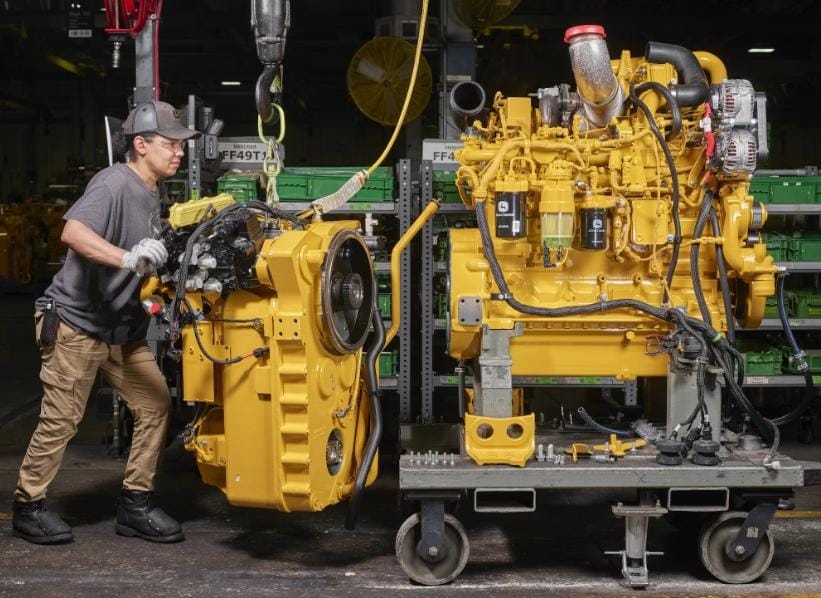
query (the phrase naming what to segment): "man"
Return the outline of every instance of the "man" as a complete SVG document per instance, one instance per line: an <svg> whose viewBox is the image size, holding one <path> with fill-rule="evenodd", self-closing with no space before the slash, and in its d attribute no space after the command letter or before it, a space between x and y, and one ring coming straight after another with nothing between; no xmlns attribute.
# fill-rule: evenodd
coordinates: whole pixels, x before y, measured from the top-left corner
<svg viewBox="0 0 821 598"><path fill-rule="evenodd" d="M39 422L21 466L13 510L13 534L40 545L63 543L73 540L71 528L45 506L46 490L58 471L67 443L75 434L98 370L126 402L134 418L134 434L121 493L117 503L116 533L158 542L176 542L184 539L179 523L151 503L155 475L164 445L170 400L166 383L145 341L148 319L139 302L141 276L151 273L168 259L164 245L154 237L159 230L160 199L157 182L176 173L180 165L185 141L200 134L182 126L174 108L165 102L145 102L131 111L123 125L127 163L117 163L96 174L82 196L66 214L62 240L69 248L66 262L35 306L36 333L43 360L40 376L44 392Z"/></svg>

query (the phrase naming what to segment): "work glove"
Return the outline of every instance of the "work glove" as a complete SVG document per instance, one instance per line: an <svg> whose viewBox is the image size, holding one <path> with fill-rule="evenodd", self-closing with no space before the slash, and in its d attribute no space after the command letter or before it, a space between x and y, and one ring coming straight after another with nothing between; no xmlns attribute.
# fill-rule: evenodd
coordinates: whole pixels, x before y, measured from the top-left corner
<svg viewBox="0 0 821 598"><path fill-rule="evenodd" d="M136 273L140 275L152 274L167 261L168 253L165 247L161 241L150 238L144 238L137 243L132 249L123 256L121 264L122 268Z"/></svg>

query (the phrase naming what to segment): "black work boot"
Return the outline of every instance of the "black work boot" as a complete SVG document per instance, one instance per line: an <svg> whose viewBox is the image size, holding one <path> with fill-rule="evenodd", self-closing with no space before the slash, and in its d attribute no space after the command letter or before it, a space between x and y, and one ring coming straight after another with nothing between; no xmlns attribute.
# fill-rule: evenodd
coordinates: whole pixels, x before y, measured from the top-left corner
<svg viewBox="0 0 821 598"><path fill-rule="evenodd" d="M168 543L178 542L185 539L180 524L159 508L151 505L151 492L131 490L123 488L117 502L117 516L116 533L123 536L136 537L153 542Z"/></svg>
<svg viewBox="0 0 821 598"><path fill-rule="evenodd" d="M45 506L45 499L30 502L14 501L13 506L13 535L37 544L62 544L73 541L73 534L71 529L57 514L47 510Z"/></svg>

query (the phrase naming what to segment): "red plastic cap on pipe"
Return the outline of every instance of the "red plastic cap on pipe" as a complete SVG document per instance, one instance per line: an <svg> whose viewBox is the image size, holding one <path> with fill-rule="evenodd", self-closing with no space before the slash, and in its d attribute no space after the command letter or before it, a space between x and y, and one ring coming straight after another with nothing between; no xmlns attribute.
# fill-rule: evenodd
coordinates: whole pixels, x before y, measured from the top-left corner
<svg viewBox="0 0 821 598"><path fill-rule="evenodd" d="M595 34L599 35L603 38L607 38L604 27L599 25L579 25L567 29L564 36L564 42L569 43L572 38L578 35L585 34Z"/></svg>

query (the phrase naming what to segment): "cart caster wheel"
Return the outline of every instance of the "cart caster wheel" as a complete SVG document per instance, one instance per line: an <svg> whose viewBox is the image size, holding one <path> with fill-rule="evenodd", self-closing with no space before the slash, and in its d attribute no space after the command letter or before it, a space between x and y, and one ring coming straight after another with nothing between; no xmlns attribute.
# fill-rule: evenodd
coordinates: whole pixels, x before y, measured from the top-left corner
<svg viewBox="0 0 821 598"><path fill-rule="evenodd" d="M753 555L741 562L732 561L727 555L725 551L727 545L732 542L741 528L746 517L746 513L729 511L723 513L706 523L699 536L699 556L704 566L715 578L725 583L739 584L752 582L764 574L771 562L775 551L774 542L768 531L764 536Z"/></svg>
<svg viewBox="0 0 821 598"><path fill-rule="evenodd" d="M446 584L454 579L462 572L469 558L469 543L464 527L456 518L449 514L444 515L444 530L443 541L446 555L441 561L434 563L427 562L417 554L417 545L421 528L421 517L420 513L415 513L405 520L396 535L395 548L397 558L401 566L410 579L420 584L431 586Z"/></svg>

